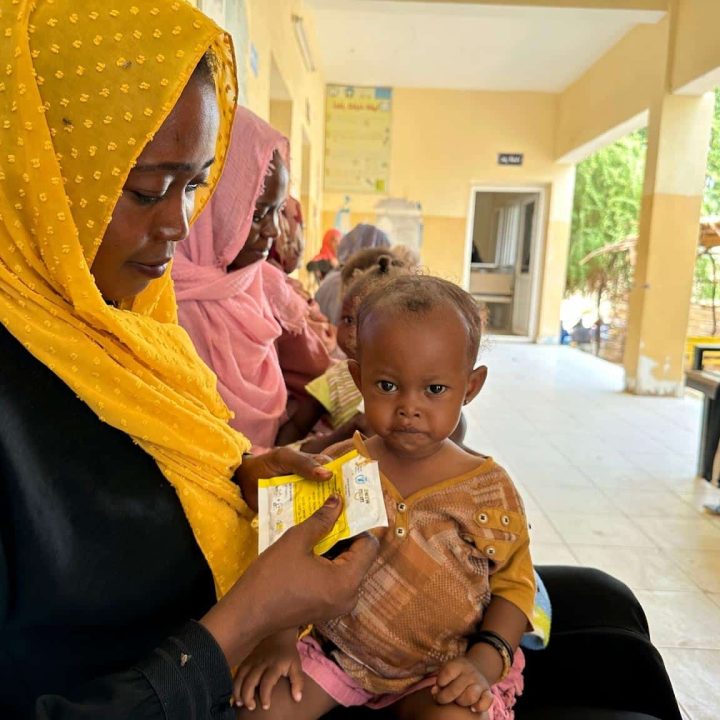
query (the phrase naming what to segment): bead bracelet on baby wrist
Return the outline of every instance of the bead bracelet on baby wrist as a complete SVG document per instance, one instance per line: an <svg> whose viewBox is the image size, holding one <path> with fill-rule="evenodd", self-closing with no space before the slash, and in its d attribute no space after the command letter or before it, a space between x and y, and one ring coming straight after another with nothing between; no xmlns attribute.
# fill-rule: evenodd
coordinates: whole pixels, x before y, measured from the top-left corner
<svg viewBox="0 0 720 720"><path fill-rule="evenodd" d="M475 643L481 643L486 644L492 647L497 651L501 658L503 663L503 669L499 680L506 678L512 668L514 653L511 645L501 636L493 631L485 630L481 630L474 634L472 641Z"/></svg>

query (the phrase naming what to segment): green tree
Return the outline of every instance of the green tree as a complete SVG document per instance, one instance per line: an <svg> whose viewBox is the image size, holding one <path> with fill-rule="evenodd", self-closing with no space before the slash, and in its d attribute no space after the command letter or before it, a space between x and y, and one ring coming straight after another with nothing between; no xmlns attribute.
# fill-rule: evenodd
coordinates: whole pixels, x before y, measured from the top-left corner
<svg viewBox="0 0 720 720"><path fill-rule="evenodd" d="M594 293L599 316L603 297L616 297L626 292L632 277L630 253L621 246L626 239L637 235L643 184L647 141L646 129L641 129L624 137L587 158L577 166L566 288L567 293L577 292Z"/></svg>
<svg viewBox="0 0 720 720"><path fill-rule="evenodd" d="M712 248L699 248L695 266L695 272L693 288L692 303L698 303L709 304L712 311L712 335L716 335L718 328L717 308L718 290L717 286L720 273L720 269L717 255Z"/></svg>
<svg viewBox="0 0 720 720"><path fill-rule="evenodd" d="M699 248L695 271L695 280L693 290L693 302L709 303L712 308L712 334L716 335L718 328L717 309L718 289L717 284L720 271L719 262L716 252L717 248ZM707 164L705 188L702 209L702 216L720 216L720 89L715 89L715 106Z"/></svg>
<svg viewBox="0 0 720 720"><path fill-rule="evenodd" d="M715 216L720 215L720 89L715 90L715 108L708 159L706 175L706 182L702 212L703 216Z"/></svg>
<svg viewBox="0 0 720 720"><path fill-rule="evenodd" d="M602 149L579 164L577 169L566 286L567 293L579 292L596 294L598 310L603 297L618 298L626 292L632 279L633 270L628 252L622 249L622 241L630 237L637 236L647 143L647 131L643 128ZM702 216L720 216L720 87L715 92L715 109L708 158ZM709 302L713 308L713 335L717 329L715 309L720 292L717 284L720 279L720 258L712 250L700 249L697 257L693 302Z"/></svg>

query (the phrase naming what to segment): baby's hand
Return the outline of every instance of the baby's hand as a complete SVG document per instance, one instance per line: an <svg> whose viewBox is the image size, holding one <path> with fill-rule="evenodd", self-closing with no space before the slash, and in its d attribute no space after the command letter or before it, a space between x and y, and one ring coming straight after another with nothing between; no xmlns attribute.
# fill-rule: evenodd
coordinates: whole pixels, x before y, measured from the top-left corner
<svg viewBox="0 0 720 720"><path fill-rule="evenodd" d="M482 713L480 717L484 720L488 717L487 712L492 705L493 699L489 683L474 662L467 657L459 657L450 661L443 666L438 674L435 685L431 691L437 703L442 704L454 703L463 707L467 707L473 712Z"/></svg>
<svg viewBox="0 0 720 720"><path fill-rule="evenodd" d="M293 629L271 636L258 645L239 667L233 686L233 698L236 706L244 706L251 710L256 709L256 692L262 708L266 710L270 707L272 692L281 677L289 678L291 696L298 703L302 698L304 677L299 656L296 648L297 634Z"/></svg>

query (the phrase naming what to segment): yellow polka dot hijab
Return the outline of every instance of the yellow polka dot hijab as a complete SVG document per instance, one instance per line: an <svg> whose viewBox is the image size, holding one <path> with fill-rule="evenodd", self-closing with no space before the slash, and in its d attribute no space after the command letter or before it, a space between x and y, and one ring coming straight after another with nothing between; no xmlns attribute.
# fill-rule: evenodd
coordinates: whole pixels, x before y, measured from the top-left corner
<svg viewBox="0 0 720 720"><path fill-rule="evenodd" d="M128 433L158 464L165 477L175 487L197 541L210 566L219 596L228 590L254 556L256 541L250 522L252 516L231 478L249 444L227 424L229 414L216 389L215 375L201 362L185 332L176 323L176 305L169 271L122 309L105 304L89 270L126 178L138 155L169 113L203 54L210 48L214 56L216 88L222 118L215 165L209 183L212 189L222 169L237 92L231 40L209 19L181 0L5 0L0 4L0 321L32 354L59 376L105 422ZM205 205L209 191L197 191L196 213Z"/></svg>

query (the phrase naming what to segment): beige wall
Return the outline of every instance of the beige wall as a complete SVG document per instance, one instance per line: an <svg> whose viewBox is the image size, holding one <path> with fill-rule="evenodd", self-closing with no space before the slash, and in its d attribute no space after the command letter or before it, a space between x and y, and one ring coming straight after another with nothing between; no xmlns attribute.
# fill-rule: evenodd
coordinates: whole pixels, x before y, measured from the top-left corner
<svg viewBox="0 0 720 720"><path fill-rule="evenodd" d="M289 137L292 135L293 125L293 102L286 100L274 100L270 99L269 111L267 119L273 126L273 127ZM293 147L293 160L297 153ZM297 178L296 173L294 173L295 180Z"/></svg>
<svg viewBox="0 0 720 720"><path fill-rule="evenodd" d="M306 257L312 256L320 244L322 215L322 182L324 147L324 106L325 84L312 13L301 0L247 0L248 24L248 52L243 56L238 56L239 76L247 79L246 95L248 107L265 120L276 120L279 130L289 134L291 146L291 192L299 198L304 173L308 189L307 200L303 208L306 226ZM295 37L292 24L293 14L302 17L317 70L311 73L305 67ZM271 88L271 69L274 62L290 95L290 100L283 103L273 103ZM258 74L256 78L250 66L249 48L252 43L258 53ZM303 152L303 137L309 140L309 152ZM303 168L303 156L311 168ZM187 0L197 7L197 0ZM234 0L225 0L228 5Z"/></svg>
<svg viewBox="0 0 720 720"><path fill-rule="evenodd" d="M663 91L668 41L668 20L664 19L656 24L639 26L628 33L612 48L560 95L555 155L558 160L570 155L573 162L577 162L618 137L606 136L620 126L619 135L636 128L623 126L647 110L653 100ZM602 137L604 142L596 144L597 139Z"/></svg>
<svg viewBox="0 0 720 720"><path fill-rule="evenodd" d="M656 24L639 26L629 32L613 47L560 95L555 158L576 162L628 131L646 124L646 117L642 117L667 89L698 95L720 84L720 43L717 38L720 21L720 0L669 0L670 14Z"/></svg>
<svg viewBox="0 0 720 720"><path fill-rule="evenodd" d="M422 203L425 233L423 260L432 272L460 281L465 277L467 221L471 188L474 184L499 187L529 186L543 188L545 197L539 321L539 336L550 337L556 333L557 313L563 288L574 176L571 164L645 121L648 109L668 89L698 90L699 84L707 84L720 65L720 43L714 38L720 25L720 0L637 0L635 7L653 9L670 8L671 16L653 25L641 25L632 30L561 94L483 92L394 88L390 195ZM322 230L331 225L344 196L321 192L324 145L324 81L322 70L311 74L305 69L293 33L291 14L302 15L317 65L321 64L311 11L302 0L248 0L249 39L259 54L259 72L256 78L249 68L247 56L239 59L247 74L247 104L265 119L274 118L290 133L293 156L292 176L294 191L298 194L302 179L308 190L305 210L310 254L318 247ZM354 195L351 202L351 223L374 220L374 205L382 196ZM271 68L274 64L291 96L287 105L272 104ZM522 168L497 166L497 152L524 152L525 162ZM613 6L609 0L582 0L580 4L599 8ZM522 4L561 4L542 0L523 0ZM303 135L309 140L309 152L303 152Z"/></svg>
<svg viewBox="0 0 720 720"><path fill-rule="evenodd" d="M670 86L673 91L680 89L690 84L695 84L694 91L700 93L708 90L720 83L720 74L716 71L720 65L720 44L718 40L718 31L720 27L720 2L716 0L673 0L676 17Z"/></svg>
<svg viewBox="0 0 720 720"><path fill-rule="evenodd" d="M309 187L305 211L307 255L311 254L319 247L322 207L322 177L324 146L324 91L325 85L315 33L312 13L301 0L248 0L249 42L255 46L258 56L258 73L257 78L249 67L249 57L238 59L246 65L248 107L266 120L275 120L282 132L289 132L291 144L291 192L299 196L302 178L305 171ZM306 70L295 37L292 24L292 14L302 16L316 66L320 69L312 73ZM290 95L290 101L276 103L271 91L271 69L274 62ZM303 132L309 141L310 151L304 158L311 168L303 168Z"/></svg>
<svg viewBox="0 0 720 720"><path fill-rule="evenodd" d="M546 199L549 204L554 183L560 182L565 194L568 174L573 177L571 169L554 163L557 96L544 93L505 93L395 88L393 96L393 114L390 195L422 203L424 227L423 262L431 272L462 283L469 258L466 239L467 219L471 213L470 192L473 185L507 188L533 186L547 190ZM373 195L352 195L351 200L351 222L374 219L374 205L383 196ZM330 226L344 198L343 194L325 193L324 226ZM524 165L520 167L504 167L497 164L498 152L524 152ZM554 259L555 253L547 253L552 259L551 276L543 279L543 284L554 287L564 285L564 277L555 277L556 272L565 270ZM550 239L561 248L567 248L567 232L555 226ZM549 206L544 209L545 225L544 236L551 213Z"/></svg>
<svg viewBox="0 0 720 720"><path fill-rule="evenodd" d="M574 192L575 166L559 166L560 170L550 189L546 226L546 241L543 248L544 255L542 259L543 272L541 278L539 306L536 335L539 342L557 342L559 333L560 307L564 293L566 280L569 242Z"/></svg>

